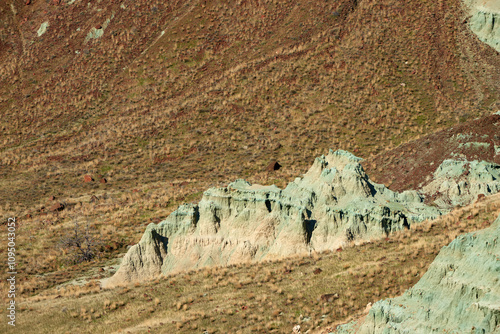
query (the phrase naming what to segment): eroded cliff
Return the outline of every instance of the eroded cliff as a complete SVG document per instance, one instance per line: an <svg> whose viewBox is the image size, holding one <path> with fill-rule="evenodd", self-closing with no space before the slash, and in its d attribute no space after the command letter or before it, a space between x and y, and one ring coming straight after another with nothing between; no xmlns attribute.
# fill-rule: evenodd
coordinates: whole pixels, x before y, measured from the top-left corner
<svg viewBox="0 0 500 334"><path fill-rule="evenodd" d="M354 330L356 326L351 323L338 329L338 333L346 333L355 332L364 334L385 333L496 333L500 332L500 216L490 228L480 231L462 235L443 248L422 278L416 285L405 292L402 296L377 302L372 307L358 330Z"/></svg>
<svg viewBox="0 0 500 334"><path fill-rule="evenodd" d="M435 182L427 189L430 195L440 194L432 205L424 204L424 195L415 191L393 192L383 185L372 182L364 171L359 159L347 151L330 151L328 155L319 157L305 175L297 178L283 189L273 186L252 185L244 180L237 180L226 187L207 189L198 205L184 204L159 224L150 224L140 242L128 251L119 270L106 284L133 281L168 273L214 265L226 265L236 263L272 259L341 247L348 242L379 237L410 226L426 219L432 219L446 212L454 205L464 205L476 199L478 193L488 194L500 190L498 179L499 166L486 163L445 161L434 173ZM442 200L442 193L448 194L452 202ZM462 171L466 163L468 174ZM438 183L446 186L437 187Z"/></svg>
<svg viewBox="0 0 500 334"><path fill-rule="evenodd" d="M494 0L478 1L469 0L465 1L469 8L470 19L469 24L471 31L477 35L480 40L494 48L496 51L500 52L500 23L500 2Z"/></svg>

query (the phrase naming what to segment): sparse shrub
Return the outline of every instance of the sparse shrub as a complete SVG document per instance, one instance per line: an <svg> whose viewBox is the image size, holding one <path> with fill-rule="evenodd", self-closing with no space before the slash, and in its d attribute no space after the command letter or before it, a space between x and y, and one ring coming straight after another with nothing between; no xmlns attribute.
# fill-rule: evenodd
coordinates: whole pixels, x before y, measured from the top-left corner
<svg viewBox="0 0 500 334"><path fill-rule="evenodd" d="M60 240L60 247L64 250L68 251L68 254L71 258L71 262L76 264L91 261L99 255L98 248L101 243L100 240L91 233L89 222L83 230L77 220L75 218L73 228L69 234Z"/></svg>

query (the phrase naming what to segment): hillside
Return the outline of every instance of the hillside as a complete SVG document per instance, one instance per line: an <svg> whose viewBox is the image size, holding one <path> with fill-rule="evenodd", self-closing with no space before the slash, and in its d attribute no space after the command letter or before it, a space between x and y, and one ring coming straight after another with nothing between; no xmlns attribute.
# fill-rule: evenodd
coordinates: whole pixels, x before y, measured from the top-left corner
<svg viewBox="0 0 500 334"><path fill-rule="evenodd" d="M195 192L221 182L225 183L243 176L253 182L272 159L278 159L286 168L277 178L283 182L308 166L310 159L332 147L350 150L365 158L423 134L496 111L498 107L500 68L498 53L478 40L464 23L465 15L455 1L422 2L373 1L306 2L268 1L226 3L215 1L180 1L172 3L137 1L86 3L82 1L32 2L16 1L2 4L0 93L1 127L1 193L4 210L20 215L28 213L52 193L63 197L94 193L96 187L82 182L84 174L108 178L107 190L128 189L158 181L186 183ZM46 32L37 36L43 22L48 22Z"/></svg>
<svg viewBox="0 0 500 334"><path fill-rule="evenodd" d="M298 256L278 261L267 261L257 264L245 264L201 269L107 290L101 290L95 282L80 286L67 285L45 291L36 296L22 301L19 311L19 318L23 320L16 329L24 333L36 327L38 333L63 333L67 332L94 333L99 332L168 333L291 333L294 326L299 325L302 333L329 333L339 324L365 316L370 302L374 305L377 300L396 297L415 284L423 275L442 247L447 245L459 235L489 227L500 213L500 195L496 194L455 212L436 221L424 223L410 230L395 233L387 238L376 240L354 247L347 247L341 251L316 253L303 257Z"/></svg>
<svg viewBox="0 0 500 334"><path fill-rule="evenodd" d="M326 251L323 260L304 260L305 271L292 270L303 285L288 287L290 294L274 294L291 267L302 267L289 258L252 267L241 264L229 276L249 278L228 282L224 279L231 268L218 268L182 275L180 286L163 282L161 287L177 291L157 303L148 291L154 283L131 289L100 291L98 282L114 275L126 252L136 248L149 223L159 225L180 207L195 207L207 189L230 189L239 178L266 189L283 189L309 168L315 158L331 149L353 152L370 181L389 195L415 189L422 194L418 205L446 211L476 201L478 194L490 194L498 190L478 191L498 174L492 164L500 164L500 53L494 49L497 35L490 33L497 16L488 11L472 12L457 0L422 1L370 0L309 1L269 0L193 0L159 1L8 0L0 3L0 213L2 217L16 217L17 285L26 330L46 317L46 301L67 310L40 332L103 329L145 331L151 320L154 328L165 314L149 318L141 293L149 304L168 305L169 324L159 332L192 331L192 327L233 330L252 320L256 331L282 331L302 313L305 327L319 329L359 316L369 301L396 296L417 282L438 251L459 232L474 231L491 223L496 202L449 219L438 229L426 221L416 234L400 233L365 245L362 258L347 242L343 255ZM63 242L80 227L95 236L96 257L90 262L77 263L73 249ZM233 289L259 289L271 281L264 300L248 297L257 309L252 317L232 320L241 305L229 302ZM331 292L328 284L353 267L346 282L331 289L352 289L337 309L316 300ZM194 313L182 313L211 289L215 289L214 301L233 311L201 316L205 303L199 303ZM454 174L448 185L453 191L441 193L437 179L451 170ZM379 247L392 253L376 255L375 262L394 261L386 267L367 272ZM411 264L399 253L410 241L416 248L408 247L408 255L421 262ZM391 279L372 291L364 281L367 275L380 282ZM270 273L251 283L255 269L268 269ZM104 296L110 301L100 313L95 311ZM314 273L319 266L328 271L327 279ZM298 294L309 283L314 291ZM8 229L2 228L0 238L6 239ZM472 32L476 27L485 34L478 36ZM209 279L221 277L215 286ZM132 305L137 317L124 305ZM6 281L0 282L2 292L7 286ZM285 309L297 302L297 308Z"/></svg>

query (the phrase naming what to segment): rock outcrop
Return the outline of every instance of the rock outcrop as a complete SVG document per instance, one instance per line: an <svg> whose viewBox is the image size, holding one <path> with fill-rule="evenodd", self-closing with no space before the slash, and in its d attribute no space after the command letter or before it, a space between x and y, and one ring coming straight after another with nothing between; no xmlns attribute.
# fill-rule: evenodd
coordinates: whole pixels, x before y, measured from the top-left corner
<svg viewBox="0 0 500 334"><path fill-rule="evenodd" d="M308 172L291 183L284 189L273 186L252 185L244 180L238 180L222 188L212 188L206 191L198 205L185 204L181 206L166 219L158 224L150 224L140 242L128 251L117 274L108 282L113 283L140 279L163 273L167 273L213 265L224 265L241 262L273 259L316 250L335 249L349 241L377 237L408 227L413 223L437 217L442 213L438 208L424 204L423 197L414 191L396 193L379 184L373 183L365 173L360 163L361 159L345 151L330 151L329 155L318 157Z"/></svg>
<svg viewBox="0 0 500 334"><path fill-rule="evenodd" d="M136 281L148 279L157 276L161 274L161 267L166 256L167 252L168 239L157 232L152 225L151 223L147 228L139 243L133 246L127 253L122 261L122 265L119 270L120 274L111 278L110 282L115 282L113 283Z"/></svg>
<svg viewBox="0 0 500 334"><path fill-rule="evenodd" d="M465 2L469 8L471 17L470 18L469 25L472 32L477 35L480 40L494 48L496 51L500 52L500 25L497 23L500 22L500 3L496 0L484 0L480 1L466 0Z"/></svg>
<svg viewBox="0 0 500 334"><path fill-rule="evenodd" d="M446 212L453 206L468 204L476 199L479 193L487 195L500 190L500 166L489 163L445 160L434 173L434 179L425 190L432 196L439 195L433 205L424 204L424 195L415 191L393 192L383 185L372 182L364 171L360 163L361 159L348 152L339 150L317 158L308 172L302 177L297 178L283 189L273 186L252 185L244 180L237 180L226 187L207 189L198 205L186 204L182 205L166 219L158 224L150 224L140 242L132 247L126 255L120 268L107 284L137 280L168 273L214 265L223 265L280 258L296 254L304 254L310 251L336 250L347 242L380 237L427 219L433 219Z"/></svg>
<svg viewBox="0 0 500 334"><path fill-rule="evenodd" d="M421 189L422 193L434 199L434 204L443 209L450 209L457 206L464 206L474 201L480 194L485 195L490 195L500 191L500 165L483 161L471 161L445 160L436 170L433 175L433 180Z"/></svg>
<svg viewBox="0 0 500 334"><path fill-rule="evenodd" d="M419 282L399 297L380 301L374 304L362 324L356 326L351 323L338 329L338 333L348 333L353 332L366 334L381 333L500 333L500 216L489 229L462 235L443 248Z"/></svg>

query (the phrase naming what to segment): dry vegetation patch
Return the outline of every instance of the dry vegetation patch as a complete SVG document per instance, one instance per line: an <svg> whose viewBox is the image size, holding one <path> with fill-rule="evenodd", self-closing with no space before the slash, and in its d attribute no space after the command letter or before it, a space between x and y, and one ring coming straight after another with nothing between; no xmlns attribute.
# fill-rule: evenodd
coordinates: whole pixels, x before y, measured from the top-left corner
<svg viewBox="0 0 500 334"><path fill-rule="evenodd" d="M64 332L76 329L83 333L119 331L148 331L162 333L191 333L195 331L246 333L290 332L294 325L300 324L302 330L313 329L319 332L325 331L337 324L363 315L368 303L372 303L380 299L397 296L418 281L441 248L460 234L488 227L500 212L500 195L494 195L466 208L459 209L440 219L415 225L409 230L393 234L385 239L366 241L358 245L341 250L254 264L239 264L226 267L207 268L159 278L155 280L109 290L99 290L98 284L90 283L84 286L70 286L58 289L48 289L36 296L25 299L21 304L20 327L32 328L36 326L39 332Z"/></svg>
<svg viewBox="0 0 500 334"><path fill-rule="evenodd" d="M127 0L94 2L34 1L28 6L22 1L0 2L0 210L3 216L18 217L19 292L27 301L20 317L26 319L26 330L43 323L41 331L100 331L104 328L148 328L165 332L202 330L280 331L293 322L311 328L341 320L363 309L373 294L356 294L365 288L379 297L394 295L414 280L384 282L379 273L358 274L374 252L388 275L407 271L416 278L425 269L438 247L449 239L435 226L412 236L373 242L360 248L286 262L262 264L263 274L250 267L220 269L221 273L193 273L192 279L177 278L177 284L157 283L164 293L147 302L126 292L120 300L114 292L57 297L54 287L82 276L91 281L111 275L115 258L138 240L148 222L158 222L182 203L197 201L205 189L244 177L253 183L285 185L306 170L313 158L331 148L349 150L362 157L383 153L370 162L377 181L387 183L382 174L389 162L397 171L405 170L397 159L428 150L419 145L398 151L399 157L384 152L410 139L498 110L500 58L497 53L478 41L468 30L456 1L311 1L300 3L289 1L161 1ZM76 216L100 233L104 243L99 259L79 265L69 265L57 244ZM481 223L473 219L444 228L450 235ZM413 249L406 255L390 255L388 250L404 254L415 236L423 235L422 250ZM66 302L68 312L56 312L50 323L41 317ZM102 38L86 40L88 32L106 26ZM340 297L324 306L319 296L338 292ZM284 167L274 172L264 171L270 161L278 161ZM212 299L211 306L225 312L208 311L200 300ZM46 20L51 24L42 37L35 33ZM47 292L51 303L31 299ZM96 302L104 293L110 305ZM136 287L144 293L155 284ZM417 256L419 269L409 266ZM350 290L355 299L345 297Z"/></svg>

